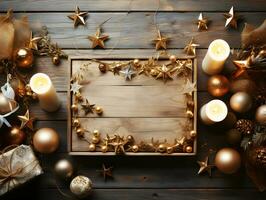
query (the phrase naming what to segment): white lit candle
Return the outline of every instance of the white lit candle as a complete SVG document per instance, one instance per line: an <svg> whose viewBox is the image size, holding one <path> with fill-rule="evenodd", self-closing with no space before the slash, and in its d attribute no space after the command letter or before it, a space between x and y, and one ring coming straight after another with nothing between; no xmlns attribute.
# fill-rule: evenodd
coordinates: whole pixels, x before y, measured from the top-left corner
<svg viewBox="0 0 266 200"><path fill-rule="evenodd" d="M37 94L41 108L49 112L53 112L55 111L60 107L61 103L59 99L55 89L48 75L47 75L43 73L38 73L34 75L33 75L30 80L30 86L33 92L34 92Z"/></svg>
<svg viewBox="0 0 266 200"><path fill-rule="evenodd" d="M202 107L200 111L200 115L202 122L208 125L214 124L214 123L223 121L226 117L228 113L228 110L226 105L223 101L216 99L209 102L203 106Z"/></svg>
<svg viewBox="0 0 266 200"><path fill-rule="evenodd" d="M222 71L224 64L230 53L230 48L227 42L221 39L216 39L210 44L207 52L203 60L202 64L202 68L204 72L210 75L212 75L220 73Z"/></svg>

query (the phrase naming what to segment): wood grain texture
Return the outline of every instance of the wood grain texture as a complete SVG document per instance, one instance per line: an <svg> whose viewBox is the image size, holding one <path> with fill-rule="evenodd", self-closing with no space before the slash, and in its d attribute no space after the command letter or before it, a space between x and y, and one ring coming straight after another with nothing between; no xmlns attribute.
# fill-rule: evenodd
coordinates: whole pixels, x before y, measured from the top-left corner
<svg viewBox="0 0 266 200"><path fill-rule="evenodd" d="M155 48L152 40L156 38L156 28L154 24L154 14L145 12L117 13L102 13L91 13L87 21L87 25L74 29L73 28L73 22L66 17L71 13L49 13L48 15L45 13L28 13L29 20L33 30L39 29L41 25L47 25L51 37L60 47L65 48L77 49L82 48L91 48L91 42L87 39L88 35L94 35L97 27L100 24L107 19L111 18L108 22L103 25L103 32L109 35L110 39L105 42L107 49L112 48L124 49L131 48L143 49L144 48ZM171 39L167 48L184 48L186 44L190 41L192 37L200 44L200 48L208 48L210 41L218 38L226 40L230 45L231 48L239 48L240 44L240 39L239 35L244 25L244 21L256 26L260 25L266 17L266 12L256 13L244 13L245 20L239 23L239 30L229 29L224 29L225 20L222 13L206 13L206 17L210 18L212 22L209 27L209 31L198 31L195 21L197 20L199 13L189 12L182 13L168 12L157 13L157 24L163 34ZM22 16L26 14L18 14L14 16Z"/></svg>
<svg viewBox="0 0 266 200"><path fill-rule="evenodd" d="M38 1L32 0L25 1L17 0L2 0L0 3L0 10L4 11L10 8L14 8L15 11L45 11L49 12L54 11L70 11L74 10L75 6L79 5L82 10L93 11L125 11L129 10L134 11L156 11L158 7L158 1L154 0L103 0L99 1L91 0L59 0L61 1L47 0ZM172 0L160 0L159 11L219 11L225 11L229 10L231 6L234 6L237 11L266 11L265 4L265 0L258 0L251 2L248 0L234 1L236 0L225 0L218 3L212 0L178 0L180 1Z"/></svg>

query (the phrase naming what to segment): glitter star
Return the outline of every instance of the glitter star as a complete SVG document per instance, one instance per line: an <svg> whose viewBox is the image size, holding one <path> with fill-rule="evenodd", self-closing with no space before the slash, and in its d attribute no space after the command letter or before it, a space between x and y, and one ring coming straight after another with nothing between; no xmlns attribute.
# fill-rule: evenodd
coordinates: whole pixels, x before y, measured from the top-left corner
<svg viewBox="0 0 266 200"><path fill-rule="evenodd" d="M157 34L157 38L154 40L156 44L156 47L155 45L156 50L158 50L164 48L162 49L167 49L167 44L168 38L162 36L160 30L158 30Z"/></svg>
<svg viewBox="0 0 266 200"><path fill-rule="evenodd" d="M90 48L94 48L98 46L102 48L105 48L104 41L108 39L110 37L107 35L102 35L101 37L101 32L100 28L97 28L96 32L94 36L88 36L88 38L92 43L92 47Z"/></svg>
<svg viewBox="0 0 266 200"><path fill-rule="evenodd" d="M196 47L197 47L200 45L198 44L193 43L193 39L194 41L193 37L191 40L184 49L184 50L188 56L189 55L195 56L196 54Z"/></svg>
<svg viewBox="0 0 266 200"><path fill-rule="evenodd" d="M38 42L43 38L41 37L33 37L33 33L31 32L30 40L29 47L30 49L35 50L37 51L38 49Z"/></svg>
<svg viewBox="0 0 266 200"><path fill-rule="evenodd" d="M204 18L202 13L201 12L198 18L197 25L198 23L198 30L206 30L209 28L207 26L208 22L207 18Z"/></svg>
<svg viewBox="0 0 266 200"><path fill-rule="evenodd" d="M79 84L78 83L76 80L75 82L71 84L71 88L70 91L71 91L75 94L79 93L80 89L84 86L82 86Z"/></svg>
<svg viewBox="0 0 266 200"><path fill-rule="evenodd" d="M230 13L225 13L223 14L226 19L225 27L228 27L229 25L234 28L236 29L237 27L237 22L238 18L237 17L234 13L234 7L232 6L229 12Z"/></svg>
<svg viewBox="0 0 266 200"><path fill-rule="evenodd" d="M75 14L70 15L67 17L74 21L74 27L76 27L80 24L85 25L86 21L85 23L85 17L86 17L88 12L80 12L80 10L78 6L76 6Z"/></svg>
<svg viewBox="0 0 266 200"><path fill-rule="evenodd" d="M182 91L182 94L190 95L191 97L192 93L196 90L196 83L191 83L189 79L187 79L186 85L184 87Z"/></svg>
<svg viewBox="0 0 266 200"><path fill-rule="evenodd" d="M121 74L123 74L126 80L131 80L132 78L136 73L136 72L131 69L131 66L128 66L128 67L120 71Z"/></svg>
<svg viewBox="0 0 266 200"><path fill-rule="evenodd" d="M95 104L90 104L88 100L86 99L85 103L81 105L83 110L84 110L85 114L86 115L90 113L94 113L94 110Z"/></svg>
<svg viewBox="0 0 266 200"><path fill-rule="evenodd" d="M171 69L167 67L167 66L163 64L162 66L157 69L159 72L159 73L156 77L156 79L161 78L162 78L164 82L168 81L166 80L170 78L171 79L173 79L171 75Z"/></svg>
<svg viewBox="0 0 266 200"><path fill-rule="evenodd" d="M198 172L198 174L200 174L204 172L208 172L209 176L211 176L211 170L213 166L208 164L208 156L207 156L204 161L197 161L198 165L199 163L200 168Z"/></svg>
<svg viewBox="0 0 266 200"><path fill-rule="evenodd" d="M25 127L28 127L29 129L33 130L33 126L34 118L31 118L29 112L29 110L27 110L25 114L21 116L18 116L18 118L21 122L20 130L21 129Z"/></svg>

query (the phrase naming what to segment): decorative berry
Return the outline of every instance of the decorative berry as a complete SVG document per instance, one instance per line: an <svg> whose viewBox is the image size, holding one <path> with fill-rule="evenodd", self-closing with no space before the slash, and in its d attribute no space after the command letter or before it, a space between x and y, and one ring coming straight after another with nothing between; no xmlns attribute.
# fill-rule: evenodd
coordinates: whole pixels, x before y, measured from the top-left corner
<svg viewBox="0 0 266 200"><path fill-rule="evenodd" d="M245 119L241 119L237 121L236 124L236 129L244 135L249 135L253 133L254 127L254 123L250 120Z"/></svg>

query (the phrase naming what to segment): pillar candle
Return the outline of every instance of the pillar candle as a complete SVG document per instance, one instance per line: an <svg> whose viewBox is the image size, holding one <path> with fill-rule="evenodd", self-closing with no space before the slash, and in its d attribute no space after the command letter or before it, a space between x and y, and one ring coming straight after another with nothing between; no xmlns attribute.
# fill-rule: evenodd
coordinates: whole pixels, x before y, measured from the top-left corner
<svg viewBox="0 0 266 200"><path fill-rule="evenodd" d="M223 121L226 117L228 113L228 110L226 105L223 101L216 99L209 102L203 106L202 107L200 111L200 116L203 123L209 125L214 124L214 123Z"/></svg>
<svg viewBox="0 0 266 200"><path fill-rule="evenodd" d="M220 73L222 71L224 64L230 53L230 48L227 42L221 39L216 39L210 44L207 52L203 60L202 64L202 68L204 72L210 75L212 75Z"/></svg>
<svg viewBox="0 0 266 200"><path fill-rule="evenodd" d="M59 99L55 89L48 75L47 75L43 73L36 73L38 74L33 75L30 80L30 86L33 92L34 92L37 94L41 108L46 111L50 112L54 112L55 111L60 107L61 103Z"/></svg>

